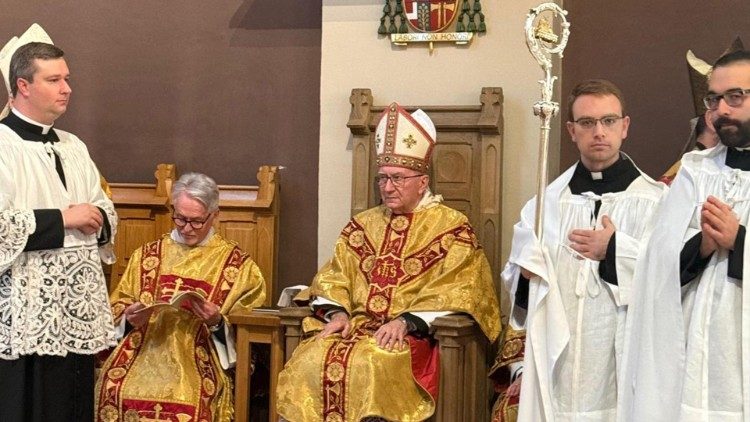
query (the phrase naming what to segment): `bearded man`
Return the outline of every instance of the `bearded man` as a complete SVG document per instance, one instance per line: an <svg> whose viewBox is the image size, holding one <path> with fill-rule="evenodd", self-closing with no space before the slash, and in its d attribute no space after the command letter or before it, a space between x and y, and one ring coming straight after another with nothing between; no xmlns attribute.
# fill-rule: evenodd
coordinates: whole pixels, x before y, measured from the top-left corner
<svg viewBox="0 0 750 422"><path fill-rule="evenodd" d="M743 289L744 272L750 267L745 254L746 228L750 219L750 128L750 51L740 50L722 56L715 64L709 79L709 90L703 101L713 115L712 123L721 141L715 148L686 154L682 160L682 166L657 216L659 223L637 272L638 296L631 311L629 353L623 392L630 397L625 401L629 420L684 421L745 420L750 416L750 368L746 363L750 358L750 331L749 292Z"/></svg>

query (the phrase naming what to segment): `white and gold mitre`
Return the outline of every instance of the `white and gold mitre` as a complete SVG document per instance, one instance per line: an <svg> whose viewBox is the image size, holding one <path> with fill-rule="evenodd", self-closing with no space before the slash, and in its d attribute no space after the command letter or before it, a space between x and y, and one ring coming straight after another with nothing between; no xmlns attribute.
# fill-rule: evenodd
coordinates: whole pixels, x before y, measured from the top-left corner
<svg viewBox="0 0 750 422"><path fill-rule="evenodd" d="M703 99L708 92L708 76L712 70L712 65L699 58L689 49L686 55L696 115L697 116L703 115L706 111L705 105L703 103ZM740 50L744 50L744 45L740 37L736 37L729 46L719 57L719 58L727 54Z"/></svg>
<svg viewBox="0 0 750 422"><path fill-rule="evenodd" d="M34 23L19 37L13 36L0 51L0 72L2 75L8 95L8 103L0 114L0 118L5 117L9 111L11 95L11 90L9 77L10 63L13 55L20 47L33 42L40 42L49 44L53 44L52 40L40 25Z"/></svg>
<svg viewBox="0 0 750 422"><path fill-rule="evenodd" d="M21 46L34 42L40 42L49 44L53 44L52 40L40 25L34 23L19 37L14 37L9 41L5 45L0 52L0 71L2 74L8 93L10 93L10 88L9 73L10 63L13 55Z"/></svg>
<svg viewBox="0 0 750 422"><path fill-rule="evenodd" d="M375 143L378 166L395 166L407 168L426 173L430 167L430 158L435 145L436 131L434 124L426 113L419 109L410 115L404 108L394 102L385 109L376 128Z"/></svg>

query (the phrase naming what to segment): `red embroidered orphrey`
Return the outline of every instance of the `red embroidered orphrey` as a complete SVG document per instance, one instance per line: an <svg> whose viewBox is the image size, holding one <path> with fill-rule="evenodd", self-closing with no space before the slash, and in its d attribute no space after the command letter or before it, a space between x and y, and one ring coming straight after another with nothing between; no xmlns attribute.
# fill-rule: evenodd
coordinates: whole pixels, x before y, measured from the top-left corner
<svg viewBox="0 0 750 422"><path fill-rule="evenodd" d="M476 238L470 225L467 223L438 235L422 249L404 258L402 256L413 219L413 214L392 215L386 229L381 249L377 255L362 226L352 219L340 234L347 241L349 248L360 257L360 269L368 281L370 288L366 304L366 311L374 319L362 325L346 339L334 341L326 354L323 370L323 421L346 421L346 384L350 364L351 352L357 342L364 336L370 336L387 320L395 288L411 281L427 271L446 256L451 242L460 242L476 246ZM427 388L435 397L437 389L435 385ZM426 353L420 349L420 354Z"/></svg>
<svg viewBox="0 0 750 422"><path fill-rule="evenodd" d="M124 408L136 410L140 416L147 416L155 420L179 421L175 415L182 413L196 416L197 420L213 420L210 407L210 403L217 393L217 383L218 377L210 361L210 334L206 328L199 329L196 338L194 359L201 381L201 390L198 408L189 404L128 399L120 400L121 390L127 373L131 368L140 350L141 343L146 337L148 325L132 330L120 348L106 374L103 374L102 385L107 385L99 399L97 420L104 420L103 414L109 407L118 413ZM226 299L236 279L227 275L237 273L242 265L249 257L237 247L233 248L221 269L218 283L214 286L204 281L169 275L160 275L158 271L161 261L162 239L143 245L140 270L141 298L145 293L153 298L166 301L181 291L196 290L207 293L210 301L221 307Z"/></svg>

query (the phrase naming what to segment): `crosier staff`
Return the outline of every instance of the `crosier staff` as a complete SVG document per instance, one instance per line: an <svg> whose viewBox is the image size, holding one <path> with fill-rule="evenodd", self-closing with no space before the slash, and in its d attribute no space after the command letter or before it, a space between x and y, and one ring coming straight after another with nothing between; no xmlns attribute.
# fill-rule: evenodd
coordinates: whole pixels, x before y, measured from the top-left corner
<svg viewBox="0 0 750 422"><path fill-rule="evenodd" d="M552 64L551 57L557 53L562 59L564 49L568 41L570 23L566 20L567 12L555 3L544 3L530 10L525 23L526 42L530 52L542 68L545 74L545 78L539 81L542 93L542 99L534 104L533 109L535 115L541 118L539 146L539 159L536 202L535 233L541 245L543 238L543 217L545 193L548 177L548 150L550 126L551 119L559 113L559 103L552 101L554 83L558 76L552 76ZM551 11L555 17L559 17L561 21L560 25L562 32L561 38L555 34L546 18L539 15L546 11Z"/></svg>

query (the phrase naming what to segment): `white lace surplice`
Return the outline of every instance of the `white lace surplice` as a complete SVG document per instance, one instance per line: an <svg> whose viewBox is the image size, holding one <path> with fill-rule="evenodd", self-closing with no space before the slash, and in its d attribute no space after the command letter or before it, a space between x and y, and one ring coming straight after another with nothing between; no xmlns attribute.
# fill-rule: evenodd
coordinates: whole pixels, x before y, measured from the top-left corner
<svg viewBox="0 0 750 422"><path fill-rule="evenodd" d="M92 354L116 344L104 275L101 262L113 263L112 245L117 220L113 205L102 191L99 174L84 145L75 135L56 130L61 141L53 145L24 141L5 125L0 126L0 359L15 359L19 356L32 354L64 356L68 353ZM34 209L66 209L70 204L90 203L104 210L112 227L112 236L110 244L98 248L96 234L87 236L77 230L66 230L63 248L58 249L23 252L28 236L35 231ZM66 179L67 190L63 185L56 171L53 149L60 157Z"/></svg>

